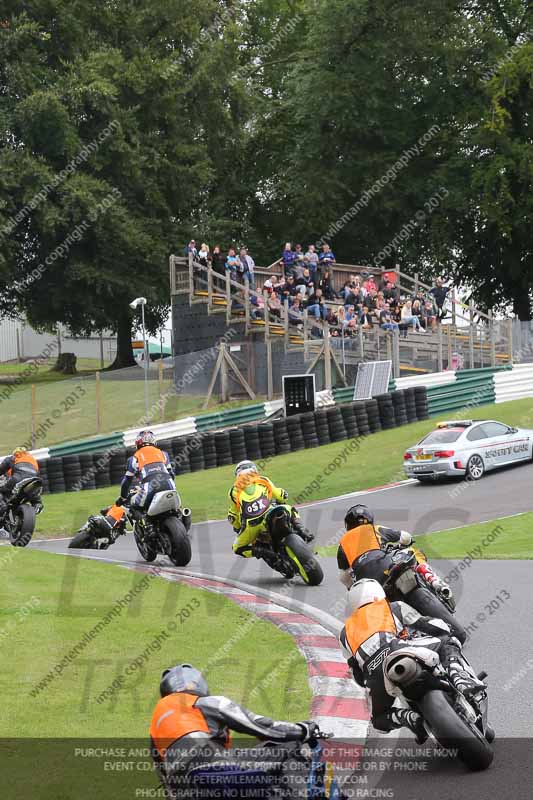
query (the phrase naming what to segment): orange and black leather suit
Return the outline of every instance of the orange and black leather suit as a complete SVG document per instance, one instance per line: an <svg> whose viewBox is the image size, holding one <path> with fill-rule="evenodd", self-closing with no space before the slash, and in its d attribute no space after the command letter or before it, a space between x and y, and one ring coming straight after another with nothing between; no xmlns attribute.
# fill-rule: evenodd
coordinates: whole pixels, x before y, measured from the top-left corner
<svg viewBox="0 0 533 800"><path fill-rule="evenodd" d="M357 683L361 686L366 686L370 691L373 726L379 730L388 731L401 727L407 723L403 710L393 709L394 698L386 692L383 676L383 663L386 656L393 650L406 646L416 646L417 638L407 638L415 634L424 634L423 638L418 639L420 645L438 652L442 663L446 666L450 656L457 654L459 643L451 635L449 626L441 620L422 616L414 609L402 601L390 603L386 598L368 604L358 609L348 618L340 635L340 644Z"/></svg>
<svg viewBox="0 0 533 800"><path fill-rule="evenodd" d="M0 487L0 493L4 495L9 495L17 482L26 478L33 477L39 474L39 464L32 454L28 452L19 452L5 458L0 464L0 476L7 475L7 479Z"/></svg>
<svg viewBox="0 0 533 800"><path fill-rule="evenodd" d="M348 588L352 581L351 572L356 573L358 560L366 553L373 550L383 550L388 543L401 543L402 531L378 525L364 524L347 531L341 538L337 552L337 564L340 571L346 575L346 579L340 578ZM425 555L418 549L411 546L419 563L425 562Z"/></svg>
<svg viewBox="0 0 533 800"><path fill-rule="evenodd" d="M139 491L130 499L133 507L143 508L147 506L156 492L176 488L173 481L174 471L168 453L152 445L145 445L137 450L133 456L129 458L125 474L122 480L120 493L122 498L127 499L133 480L138 479L140 486Z"/></svg>
<svg viewBox="0 0 533 800"><path fill-rule="evenodd" d="M150 733L153 758L166 784L177 786L187 771L200 763L204 764L215 758L224 758L226 749L231 745L231 730L258 739L281 742L303 741L305 733L300 724L274 720L254 713L223 696L198 696L184 691L165 696L157 703L151 720Z"/></svg>

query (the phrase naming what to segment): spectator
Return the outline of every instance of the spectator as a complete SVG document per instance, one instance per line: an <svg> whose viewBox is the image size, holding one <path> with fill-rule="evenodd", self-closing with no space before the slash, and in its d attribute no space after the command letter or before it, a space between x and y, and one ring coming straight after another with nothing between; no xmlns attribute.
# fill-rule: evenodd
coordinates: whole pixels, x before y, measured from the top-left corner
<svg viewBox="0 0 533 800"><path fill-rule="evenodd" d="M335 262L335 257L328 243L324 243L322 246L322 251L319 255L319 263L323 269L331 267Z"/></svg>
<svg viewBox="0 0 533 800"><path fill-rule="evenodd" d="M444 286L443 278L439 277L436 281L436 285L428 293L433 297L436 307L438 321L442 320L446 314L444 307L450 287Z"/></svg>
<svg viewBox="0 0 533 800"><path fill-rule="evenodd" d="M210 265L212 259L209 247L206 243L202 243L201 247L197 254L197 259L199 263L206 267Z"/></svg>
<svg viewBox="0 0 533 800"><path fill-rule="evenodd" d="M295 282L295 279L293 275L289 275L284 282L284 284L281 290L281 297L283 301L286 298L288 298L290 303L296 297L298 293L298 289Z"/></svg>
<svg viewBox="0 0 533 800"><path fill-rule="evenodd" d="M239 268L240 261L236 254L235 248L229 248L225 266L226 272L229 272L231 280L235 281L237 278L237 272Z"/></svg>
<svg viewBox="0 0 533 800"><path fill-rule="evenodd" d="M296 276L297 277L301 275L303 271L304 266L307 266L305 262L305 258L301 244L295 244L295 251L294 268Z"/></svg>
<svg viewBox="0 0 533 800"><path fill-rule="evenodd" d="M434 305L432 300L428 299L424 301L423 312L424 316L426 331L429 327L430 329L435 330L437 326L437 313Z"/></svg>
<svg viewBox="0 0 533 800"><path fill-rule="evenodd" d="M290 242L286 242L284 250L282 256L282 261L285 275L294 274L294 270L296 258L296 253L292 250L292 246Z"/></svg>
<svg viewBox="0 0 533 800"><path fill-rule="evenodd" d="M307 307L308 313L314 316L318 320L325 320L327 316L327 307L321 289L317 288L309 297Z"/></svg>
<svg viewBox="0 0 533 800"><path fill-rule="evenodd" d="M277 318L281 318L282 305L279 297L276 292L272 292L268 298L267 302L268 306L268 311Z"/></svg>
<svg viewBox="0 0 533 800"><path fill-rule="evenodd" d="M357 327L358 321L354 306L352 305L346 307L345 305L344 320L344 328L347 334L352 335L355 331Z"/></svg>
<svg viewBox="0 0 533 800"><path fill-rule="evenodd" d="M317 272L319 261L319 257L316 252L314 244L310 244L304 258L305 258L305 264L308 268L313 281L317 281Z"/></svg>
<svg viewBox="0 0 533 800"><path fill-rule="evenodd" d="M212 269L220 275L224 275L225 271L225 259L221 251L220 245L216 245L213 249L211 257Z"/></svg>
<svg viewBox="0 0 533 800"><path fill-rule="evenodd" d="M332 301L336 299L336 293L333 288L329 269L326 269L323 274L320 278L318 282L318 286L322 291L324 298L328 301Z"/></svg>
<svg viewBox="0 0 533 800"><path fill-rule="evenodd" d="M302 277L296 279L295 284L298 290L303 297L310 294L314 289L314 285L311 279L309 269L304 267Z"/></svg>
<svg viewBox="0 0 533 800"><path fill-rule="evenodd" d="M382 293L385 300L390 302L397 301L398 297L398 290L390 281L386 281L384 285L383 291Z"/></svg>
<svg viewBox="0 0 533 800"><path fill-rule="evenodd" d="M385 302L383 309L379 313L379 323L381 329L393 332L395 331L399 331L399 327L398 323L393 321L389 304Z"/></svg>
<svg viewBox="0 0 533 800"><path fill-rule="evenodd" d="M373 329L373 320L372 315L366 302L363 306L362 311L360 318L360 324L363 329Z"/></svg>
<svg viewBox="0 0 533 800"><path fill-rule="evenodd" d="M252 257L248 253L246 248L242 247L240 250L238 270L243 283L248 283L250 288L255 288L255 282L254 275L255 263Z"/></svg>
<svg viewBox="0 0 533 800"><path fill-rule="evenodd" d="M196 258L198 252L196 247L196 243L194 239L191 239L187 246L185 246L184 251L184 255L187 256L192 252L193 258Z"/></svg>
<svg viewBox="0 0 533 800"><path fill-rule="evenodd" d="M371 275L364 281L363 286L366 292L367 293L373 290L377 291L378 289L377 285L373 276Z"/></svg>
<svg viewBox="0 0 533 800"><path fill-rule="evenodd" d="M259 295L254 293L250 293L250 315L252 319L264 319L264 302L263 298Z"/></svg>
<svg viewBox="0 0 533 800"><path fill-rule="evenodd" d="M298 326L302 326L303 322L302 317L302 308L300 296L296 296L292 304L289 308L289 323Z"/></svg>
<svg viewBox="0 0 533 800"><path fill-rule="evenodd" d="M419 318L413 312L411 300L407 300L401 309L401 320L405 337L407 336L407 331L409 327L413 327L414 331L419 332L425 332L421 327Z"/></svg>

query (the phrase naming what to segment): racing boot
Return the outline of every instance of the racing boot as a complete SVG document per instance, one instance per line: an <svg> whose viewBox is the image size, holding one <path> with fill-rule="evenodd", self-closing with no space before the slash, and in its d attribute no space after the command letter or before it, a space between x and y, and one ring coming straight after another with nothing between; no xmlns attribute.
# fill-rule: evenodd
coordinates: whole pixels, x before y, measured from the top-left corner
<svg viewBox="0 0 533 800"><path fill-rule="evenodd" d="M314 541L315 537L303 524L300 519L293 516L292 521L292 526L296 534L302 538L304 542L309 543Z"/></svg>
<svg viewBox="0 0 533 800"><path fill-rule="evenodd" d="M423 717L418 713L411 710L400 708L392 708L389 713L389 719L392 726L397 729L403 727L410 729L415 736L417 744L421 745L427 740L428 734L424 725Z"/></svg>
<svg viewBox="0 0 533 800"><path fill-rule="evenodd" d="M448 672L451 682L458 692L462 693L467 697L480 691L486 689L486 685L481 678L486 676L480 672L480 678L478 678L463 657L461 651L461 647L457 639L454 636L448 643L446 648L447 652L444 664Z"/></svg>

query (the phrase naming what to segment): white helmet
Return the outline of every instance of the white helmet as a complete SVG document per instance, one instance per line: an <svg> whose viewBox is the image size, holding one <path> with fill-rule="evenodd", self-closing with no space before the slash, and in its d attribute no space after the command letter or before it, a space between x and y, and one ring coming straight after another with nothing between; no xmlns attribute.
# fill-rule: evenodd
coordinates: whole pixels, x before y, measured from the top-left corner
<svg viewBox="0 0 533 800"><path fill-rule="evenodd" d="M350 589L348 595L348 607L350 615L358 609L375 601L382 600L386 597L383 587L378 581L371 579L360 579L355 582Z"/></svg>
<svg viewBox="0 0 533 800"><path fill-rule="evenodd" d="M259 472L255 463L249 460L243 460L236 465L234 472L235 477L239 475L242 472L246 471Z"/></svg>

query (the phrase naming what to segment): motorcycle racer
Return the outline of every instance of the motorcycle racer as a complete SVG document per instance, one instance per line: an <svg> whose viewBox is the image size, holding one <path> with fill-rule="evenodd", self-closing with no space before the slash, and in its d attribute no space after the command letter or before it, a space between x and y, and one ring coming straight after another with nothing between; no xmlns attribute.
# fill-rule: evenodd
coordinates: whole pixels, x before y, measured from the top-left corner
<svg viewBox="0 0 533 800"><path fill-rule="evenodd" d="M233 552L237 555L248 558L253 556L261 557L262 548L255 543L259 535L266 530L266 516L260 514L252 519L243 511L243 507L253 507L257 503L257 511L267 510L272 500L281 505L288 499L288 493L285 489L277 487L267 477L259 475L258 468L254 462L246 460L239 462L235 468L235 480L229 492L229 504L227 517L236 535L233 545ZM291 514L292 527L299 536L306 542L310 542L315 538L302 524L298 513L294 507L287 506Z"/></svg>
<svg viewBox="0 0 533 800"><path fill-rule="evenodd" d="M189 771L200 764L205 767L214 761L219 765L226 759L226 752L231 744L231 731L273 742L289 744L286 752L290 755L290 743L310 741L318 727L312 722L293 723L273 720L253 712L235 703L227 697L210 695L207 683L201 672L189 664L180 664L164 671L161 678L160 689L161 698L154 709L150 729L152 756L162 779L167 789L174 792L187 786L187 776ZM234 765L237 761L232 753L230 764ZM263 750L265 760L269 760L268 751Z"/></svg>
<svg viewBox="0 0 533 800"><path fill-rule="evenodd" d="M340 571L339 579L348 590L357 576L357 566L359 558L371 550L385 550L390 547L411 547L418 562L416 570L442 597L447 599L451 597L451 589L440 579L429 565L423 552L417 548L411 546L413 542L413 536L408 532L374 524L374 515L366 505L358 504L348 510L344 519L346 532L340 541L337 553L337 564Z"/></svg>
<svg viewBox="0 0 533 800"><path fill-rule="evenodd" d="M357 684L369 688L372 708L372 723L376 729L387 732L406 726L414 733L420 745L427 737L422 716L413 710L393 707L394 697L388 694L384 682L383 663L386 656L393 650L408 646L420 646L437 652L455 688L464 695L473 694L487 687L475 675L463 656L459 641L451 635L449 626L442 620L422 616L414 609L402 601L389 603L379 582L371 579L362 579L354 583L349 593L349 607L351 612L339 637L341 646Z"/></svg>
<svg viewBox="0 0 533 800"><path fill-rule="evenodd" d="M18 482L26 478L38 476L40 470L38 462L31 453L27 451L25 447L17 447L10 456L5 457L0 464L0 476L8 476L0 485L0 515L7 509L7 499Z"/></svg>
<svg viewBox="0 0 533 800"><path fill-rule="evenodd" d="M155 494L160 491L175 490L174 480L174 471L168 454L157 447L155 436L151 430L142 430L137 436L135 442L137 450L128 460L126 471L121 483L119 500L128 502L132 509L143 510L148 507ZM139 485L134 493L130 493L134 480L138 481Z"/></svg>

